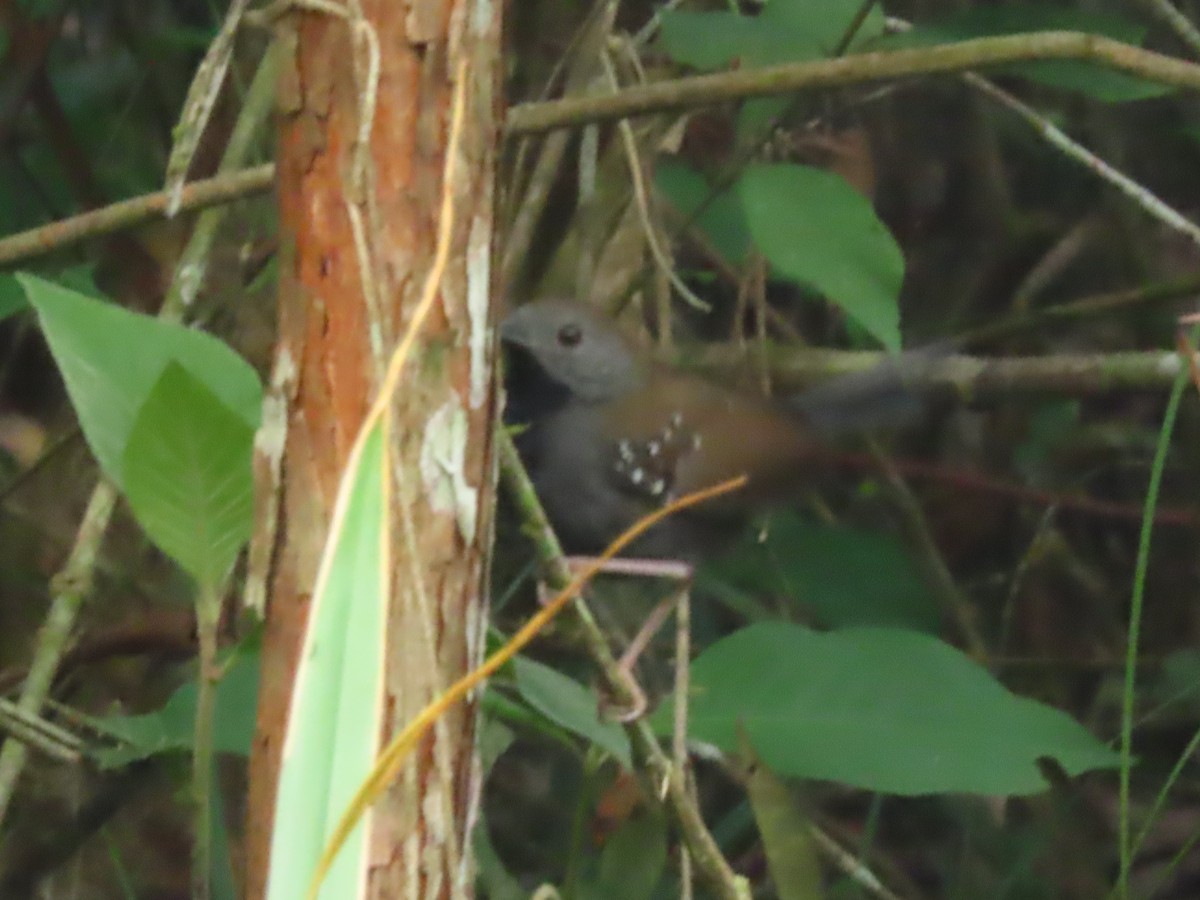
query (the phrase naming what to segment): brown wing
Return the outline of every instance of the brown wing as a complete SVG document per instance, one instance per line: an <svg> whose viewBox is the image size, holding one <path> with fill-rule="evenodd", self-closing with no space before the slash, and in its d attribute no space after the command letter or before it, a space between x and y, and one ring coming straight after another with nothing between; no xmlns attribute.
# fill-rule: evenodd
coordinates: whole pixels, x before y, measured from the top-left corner
<svg viewBox="0 0 1200 900"><path fill-rule="evenodd" d="M657 372L645 389L611 405L605 425L614 446L614 477L627 480L629 489L641 490L654 499L662 500L694 491L745 473L751 481L741 498L760 497L782 483L802 481L816 463L821 449L810 437L800 418L759 398L730 391L699 379L667 372Z"/></svg>

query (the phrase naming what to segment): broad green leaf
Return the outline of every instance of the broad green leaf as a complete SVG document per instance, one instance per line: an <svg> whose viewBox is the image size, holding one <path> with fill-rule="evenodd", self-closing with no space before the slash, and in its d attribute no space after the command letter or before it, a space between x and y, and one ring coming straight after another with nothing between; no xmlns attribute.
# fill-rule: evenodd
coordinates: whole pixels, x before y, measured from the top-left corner
<svg viewBox="0 0 1200 900"><path fill-rule="evenodd" d="M90 447L107 475L123 487L122 460L129 433L139 412L169 362L175 361L200 382L252 430L258 427L261 403L261 386L253 369L226 345L211 335L126 310L28 274L17 276L37 314Z"/></svg>
<svg viewBox="0 0 1200 900"><path fill-rule="evenodd" d="M1109 14L1055 6L1010 3L1002 5L970 8L934 22L923 24L903 34L890 36L884 40L888 47L920 47L984 37L1047 31L1073 31L1096 34L1137 46L1144 40L1146 29L1141 24ZM1068 60L1041 60L994 67L987 72L1015 75L1047 86L1074 91L1104 102L1125 102L1163 95L1174 90L1171 86L1145 80L1092 63Z"/></svg>
<svg viewBox="0 0 1200 900"><path fill-rule="evenodd" d="M623 729L616 722L600 720L598 698L594 692L549 667L519 655L513 661L516 688L527 703L555 723L606 750L628 769L632 768L629 741Z"/></svg>
<svg viewBox="0 0 1200 900"><path fill-rule="evenodd" d="M658 166L655 173L655 183L658 190L674 207L684 221L694 221L718 252L732 265L739 265L744 261L751 247L751 239L747 230L740 200L732 189L726 189L714 195L713 187L703 175L681 162L665 161Z"/></svg>
<svg viewBox="0 0 1200 900"><path fill-rule="evenodd" d="M195 721L197 686L193 678L178 688L163 707L155 713L132 716L112 716L98 720L98 728L124 741L123 746L95 753L99 764L110 769L162 753L191 753ZM238 650L232 657L217 688L213 733L214 751L245 756L249 753L256 725L259 658L257 651Z"/></svg>
<svg viewBox="0 0 1200 900"><path fill-rule="evenodd" d="M252 445L255 430L177 363L169 362L138 413L128 437L123 460L124 489L135 516L153 542L202 585L215 588L228 572L251 532L253 508Z"/></svg>
<svg viewBox="0 0 1200 900"><path fill-rule="evenodd" d="M861 4L859 0L771 0L757 15L749 16L722 10L703 12L669 10L662 15L661 44L673 61L702 69L720 68L731 65L756 66L811 60L831 56L838 47ZM855 44L881 33L884 20L882 11L877 8L871 11L855 35Z"/></svg>
<svg viewBox="0 0 1200 900"><path fill-rule="evenodd" d="M763 20L762 16L750 17L726 11L698 12L672 10L663 14L661 36L663 48L675 62L699 69L715 69L732 65L756 66L809 60L822 57L823 53L815 38L787 29L782 30Z"/></svg>
<svg viewBox="0 0 1200 900"><path fill-rule="evenodd" d="M843 41L849 28L863 5L861 0L770 0L764 6L759 17L769 26L806 35L820 47L823 56L831 56ZM884 33L886 18L880 4L876 2L859 25L850 44L851 49Z"/></svg>
<svg viewBox="0 0 1200 900"><path fill-rule="evenodd" d="M316 865L337 823L375 763L380 731L387 554L381 536L384 525L383 487L384 435L378 424L366 437L356 461L343 475L329 540L321 562L291 704L275 810L268 892L269 900L291 900L305 896ZM365 848L362 822L353 829L322 885L321 899L355 897Z"/></svg>
<svg viewBox="0 0 1200 900"><path fill-rule="evenodd" d="M777 164L749 166L737 184L748 228L757 246L779 275L817 289L887 348L895 351L900 345L898 297L904 273L904 258L892 235L876 216L869 201L834 173L798 165Z"/></svg>
<svg viewBox="0 0 1200 900"><path fill-rule="evenodd" d="M698 576L703 589L736 601L729 593L741 591L784 598L792 605L815 612L820 623L835 627L862 625L906 627L934 633L940 625L940 611L903 544L893 536L873 531L813 524L792 513L772 516L767 526L749 537L728 553L702 568Z"/></svg>
<svg viewBox="0 0 1200 900"><path fill-rule="evenodd" d="M872 790L910 795L952 791L996 795L1035 793L1048 787L1038 768L1038 759L1052 757L1070 774L1118 765L1120 758L1062 711L1013 695L981 668L951 647L929 636L906 630L863 628L820 633L785 622L753 624L711 646L693 664L689 737L714 744L730 754L738 749L738 730L743 728L757 754L773 771L786 776L837 781ZM669 703L655 715L656 728L669 732L672 711Z"/></svg>

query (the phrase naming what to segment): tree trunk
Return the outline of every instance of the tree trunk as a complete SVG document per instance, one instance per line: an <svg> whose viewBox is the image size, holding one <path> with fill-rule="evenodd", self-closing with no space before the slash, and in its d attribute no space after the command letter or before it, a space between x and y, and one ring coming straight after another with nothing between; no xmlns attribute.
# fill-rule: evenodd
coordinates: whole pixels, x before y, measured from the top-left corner
<svg viewBox="0 0 1200 900"><path fill-rule="evenodd" d="M258 445L259 519L251 560L251 578L265 579L268 591L258 729L252 757L247 836L247 897L263 896L278 762L298 649L339 476L387 359L410 320L431 265L441 216L452 98L459 80L465 81L465 117L450 169L453 233L438 300L410 358L394 407L393 604L389 614L384 739L471 666L480 654L487 605L483 588L494 498L492 348L489 310L494 169L499 113L499 4L479 7L456 0L396 5L377 0L362 0L362 22L314 11L288 12L279 22L279 36L290 48L282 70L278 157L280 209L280 336L264 431ZM372 822L370 896L457 897L471 892L467 826L479 776L474 761L474 709L458 708L443 718L398 783L377 806ZM434 446L436 437L456 434L448 423L465 423L464 440L455 447Z"/></svg>

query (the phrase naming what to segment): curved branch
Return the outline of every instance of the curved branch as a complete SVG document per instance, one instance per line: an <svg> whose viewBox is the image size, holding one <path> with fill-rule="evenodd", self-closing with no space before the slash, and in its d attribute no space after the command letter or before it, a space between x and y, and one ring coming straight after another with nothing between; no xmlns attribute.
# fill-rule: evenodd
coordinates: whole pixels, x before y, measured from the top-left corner
<svg viewBox="0 0 1200 900"><path fill-rule="evenodd" d="M509 110L504 131L509 136L657 112L716 104L733 100L782 94L810 88L843 86L911 76L968 71L1017 62L1052 59L1089 61L1155 82L1200 91L1200 66L1096 35L1073 32L1040 32L969 40L932 47L856 54L839 58L700 75L629 88L618 94L566 98L550 102L522 104Z"/></svg>
<svg viewBox="0 0 1200 900"><path fill-rule="evenodd" d="M159 191L115 203L105 207L13 235L0 241L0 265L9 264L64 248L91 238L133 227L164 216L169 198L167 191ZM184 187L178 207L180 211L198 210L268 190L274 184L275 168L274 164L266 164L193 182Z"/></svg>
<svg viewBox="0 0 1200 900"><path fill-rule="evenodd" d="M1176 351L1127 351L1003 358L957 354L933 357L919 350L896 357L880 351L843 351L823 349L776 349L768 350L766 364L776 390L785 394L800 391L828 378L847 376L852 380L875 373L881 365L894 369L897 383L916 392L945 392L968 402L1025 396L1044 397L1048 395L1087 396L1116 391L1157 391L1169 388L1180 370L1182 358ZM725 345L688 349L687 364L727 381L736 371L753 370L745 352Z"/></svg>

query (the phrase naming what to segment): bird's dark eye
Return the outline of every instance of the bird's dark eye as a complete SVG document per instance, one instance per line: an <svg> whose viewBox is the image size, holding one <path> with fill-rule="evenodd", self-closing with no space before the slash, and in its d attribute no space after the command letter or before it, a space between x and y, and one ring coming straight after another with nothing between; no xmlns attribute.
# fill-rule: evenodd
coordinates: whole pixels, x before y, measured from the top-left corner
<svg viewBox="0 0 1200 900"><path fill-rule="evenodd" d="M561 327L557 333L557 339L559 344L565 347L573 347L578 345L582 339L582 332L580 328L577 324L568 324Z"/></svg>

